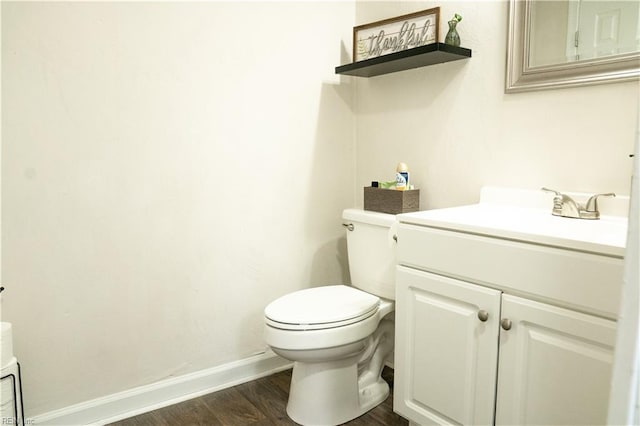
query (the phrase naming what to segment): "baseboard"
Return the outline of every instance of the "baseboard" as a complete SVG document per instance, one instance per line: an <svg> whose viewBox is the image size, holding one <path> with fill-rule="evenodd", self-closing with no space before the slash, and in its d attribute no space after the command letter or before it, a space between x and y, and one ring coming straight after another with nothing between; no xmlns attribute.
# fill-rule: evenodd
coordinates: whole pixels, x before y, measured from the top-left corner
<svg viewBox="0 0 640 426"><path fill-rule="evenodd" d="M103 425L150 411L243 383L281 371L291 367L292 363L276 355L270 351L266 352L235 362L169 379L117 393L57 410L29 419L29 424L42 425Z"/></svg>

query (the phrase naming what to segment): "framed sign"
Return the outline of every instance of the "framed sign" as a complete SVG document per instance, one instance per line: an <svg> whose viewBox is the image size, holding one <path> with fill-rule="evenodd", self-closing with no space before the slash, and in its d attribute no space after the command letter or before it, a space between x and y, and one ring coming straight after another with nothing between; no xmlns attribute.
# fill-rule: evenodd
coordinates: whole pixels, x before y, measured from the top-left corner
<svg viewBox="0 0 640 426"><path fill-rule="evenodd" d="M439 38L439 21L440 7L426 10L354 27L353 32L353 61L355 62L380 56L420 46L437 42Z"/></svg>

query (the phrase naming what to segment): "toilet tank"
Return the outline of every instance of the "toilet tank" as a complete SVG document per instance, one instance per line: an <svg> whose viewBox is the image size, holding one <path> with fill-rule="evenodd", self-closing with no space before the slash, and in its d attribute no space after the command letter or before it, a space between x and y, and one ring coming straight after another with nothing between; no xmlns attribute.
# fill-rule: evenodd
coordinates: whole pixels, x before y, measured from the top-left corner
<svg viewBox="0 0 640 426"><path fill-rule="evenodd" d="M343 213L343 221L347 234L348 259L352 286L372 294L388 299L395 300L396 243L394 239L396 232L396 215L353 209L345 209Z"/></svg>

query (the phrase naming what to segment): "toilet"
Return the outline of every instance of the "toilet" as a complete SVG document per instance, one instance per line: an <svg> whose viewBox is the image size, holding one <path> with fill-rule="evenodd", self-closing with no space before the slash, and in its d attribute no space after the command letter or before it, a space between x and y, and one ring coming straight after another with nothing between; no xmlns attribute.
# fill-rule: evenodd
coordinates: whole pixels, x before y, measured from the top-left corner
<svg viewBox="0 0 640 426"><path fill-rule="evenodd" d="M343 224L346 231L351 285L332 285L306 289L287 294L270 303L265 309L265 340L275 353L294 362L287 412L291 419L302 425L338 425L360 416L385 400L389 394L389 388L381 373L385 363L393 355L394 339L394 326L393 317L395 294L395 215L352 209L343 210Z"/></svg>

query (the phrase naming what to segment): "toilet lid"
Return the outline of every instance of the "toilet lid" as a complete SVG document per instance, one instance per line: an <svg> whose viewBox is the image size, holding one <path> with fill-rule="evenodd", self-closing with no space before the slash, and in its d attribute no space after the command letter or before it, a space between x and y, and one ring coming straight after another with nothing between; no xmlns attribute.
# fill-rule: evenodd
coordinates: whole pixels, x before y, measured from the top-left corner
<svg viewBox="0 0 640 426"><path fill-rule="evenodd" d="M380 299L376 296L354 288L342 285L329 286L312 288L298 291L283 296L269 304L265 309L265 316L269 325L279 328L295 330L324 329L342 326L357 322L375 314L377 311Z"/></svg>

